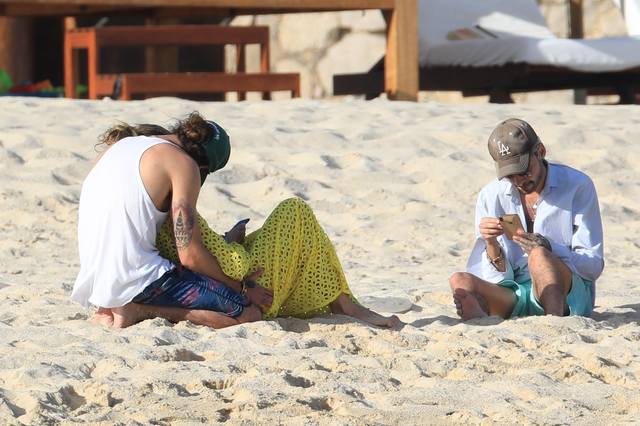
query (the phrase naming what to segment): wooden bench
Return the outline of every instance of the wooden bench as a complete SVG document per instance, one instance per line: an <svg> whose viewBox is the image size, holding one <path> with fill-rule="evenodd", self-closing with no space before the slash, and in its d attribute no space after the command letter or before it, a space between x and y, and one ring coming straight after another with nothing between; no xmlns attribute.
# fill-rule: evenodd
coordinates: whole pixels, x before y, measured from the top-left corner
<svg viewBox="0 0 640 426"><path fill-rule="evenodd" d="M300 75L293 73L270 73L269 68L269 28L265 26L235 27L212 25L152 25L148 26L120 26L97 28L68 28L65 32L64 52L65 72L65 95L70 98L77 98L76 88L79 78L79 67L78 50L87 49L88 77L88 98L93 99L112 94L115 82L120 79L122 99L130 99L133 94L153 95L165 95L183 93L193 93L238 92L240 100L244 98L244 92L259 91L264 99L272 91L290 91L294 97L299 97ZM186 72L158 73L149 72L114 74L101 74L99 54L101 48L109 46L142 46L146 47L167 46L196 46L199 45L234 45L236 49L236 63L237 73L215 72L194 73ZM245 73L245 45L258 44L260 51L260 73Z"/></svg>

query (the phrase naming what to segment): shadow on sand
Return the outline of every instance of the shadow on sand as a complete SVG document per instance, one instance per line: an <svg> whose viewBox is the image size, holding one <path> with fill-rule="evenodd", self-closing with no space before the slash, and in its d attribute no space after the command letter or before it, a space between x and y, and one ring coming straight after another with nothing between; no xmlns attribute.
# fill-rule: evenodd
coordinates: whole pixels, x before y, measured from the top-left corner
<svg viewBox="0 0 640 426"><path fill-rule="evenodd" d="M593 312L592 319L599 322L605 322L612 326L616 327L634 322L639 323L640 321L640 304L628 304L606 309L604 312Z"/></svg>

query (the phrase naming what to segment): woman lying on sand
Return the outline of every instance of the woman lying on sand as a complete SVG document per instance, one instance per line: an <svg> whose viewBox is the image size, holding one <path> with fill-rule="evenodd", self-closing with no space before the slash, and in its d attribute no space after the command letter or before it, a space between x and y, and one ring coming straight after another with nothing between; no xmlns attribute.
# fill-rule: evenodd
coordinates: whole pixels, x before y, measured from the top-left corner
<svg viewBox="0 0 640 426"><path fill-rule="evenodd" d="M100 306L94 320L104 325L125 327L145 318L159 316L174 321L186 320L218 328L245 322L282 316L308 317L330 312L348 315L377 326L394 327L401 323L397 316L385 317L362 306L353 299L334 248L309 207L301 199L291 198L279 204L260 229L245 237L243 224L237 225L224 237L215 233L195 210L195 202L206 175L223 167L229 158L229 141L224 129L194 113L169 130L153 125L132 126L123 124L110 129L100 139L108 148L98 159L83 185L80 203L79 235L81 268L71 297L80 303Z"/></svg>

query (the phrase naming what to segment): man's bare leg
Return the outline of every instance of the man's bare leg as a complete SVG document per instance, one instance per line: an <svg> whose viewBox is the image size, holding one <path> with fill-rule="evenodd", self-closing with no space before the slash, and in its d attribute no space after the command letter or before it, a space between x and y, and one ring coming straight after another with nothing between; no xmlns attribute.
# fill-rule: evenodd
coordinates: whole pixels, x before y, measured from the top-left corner
<svg viewBox="0 0 640 426"><path fill-rule="evenodd" d="M262 319L262 313L258 308L252 305L244 309L242 313L237 317L233 318L219 312L207 310L190 309L138 304L131 303L121 308L114 308L114 321L113 326L116 328L122 328L127 327L145 319L157 317L164 318L172 322L178 322L188 320L195 324L208 326L214 328L222 328L243 323L256 321Z"/></svg>
<svg viewBox="0 0 640 426"><path fill-rule="evenodd" d="M515 306L516 300L515 293L511 290L483 280L472 274L464 272L455 272L449 280L458 314L464 321L488 315L497 315L503 318L509 318Z"/></svg>
<svg viewBox="0 0 640 426"><path fill-rule="evenodd" d="M402 324L403 324L397 316L393 315L386 317L360 305L355 304L347 294L340 294L330 305L331 311L334 313L347 315L363 321L373 325L389 328L395 328Z"/></svg>
<svg viewBox="0 0 640 426"><path fill-rule="evenodd" d="M99 307L98 309L91 319L92 323L106 327L112 327L114 322L114 317L111 309Z"/></svg>
<svg viewBox="0 0 640 426"><path fill-rule="evenodd" d="M528 262L529 271L532 278L534 294L544 308L545 314L550 315L563 316L567 310L566 297L571 289L572 278L572 274L569 268L555 255L544 247L536 247L529 253Z"/></svg>

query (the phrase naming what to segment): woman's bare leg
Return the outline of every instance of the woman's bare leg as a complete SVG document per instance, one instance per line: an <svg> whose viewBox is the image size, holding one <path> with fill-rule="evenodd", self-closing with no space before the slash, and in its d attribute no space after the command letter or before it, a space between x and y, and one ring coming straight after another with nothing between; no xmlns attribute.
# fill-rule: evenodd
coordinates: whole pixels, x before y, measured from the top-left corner
<svg viewBox="0 0 640 426"><path fill-rule="evenodd" d="M360 305L355 304L347 294L340 294L330 305L331 311L334 313L347 315L376 326L391 328L395 328L402 324L403 324L397 316L393 315L386 317Z"/></svg>

